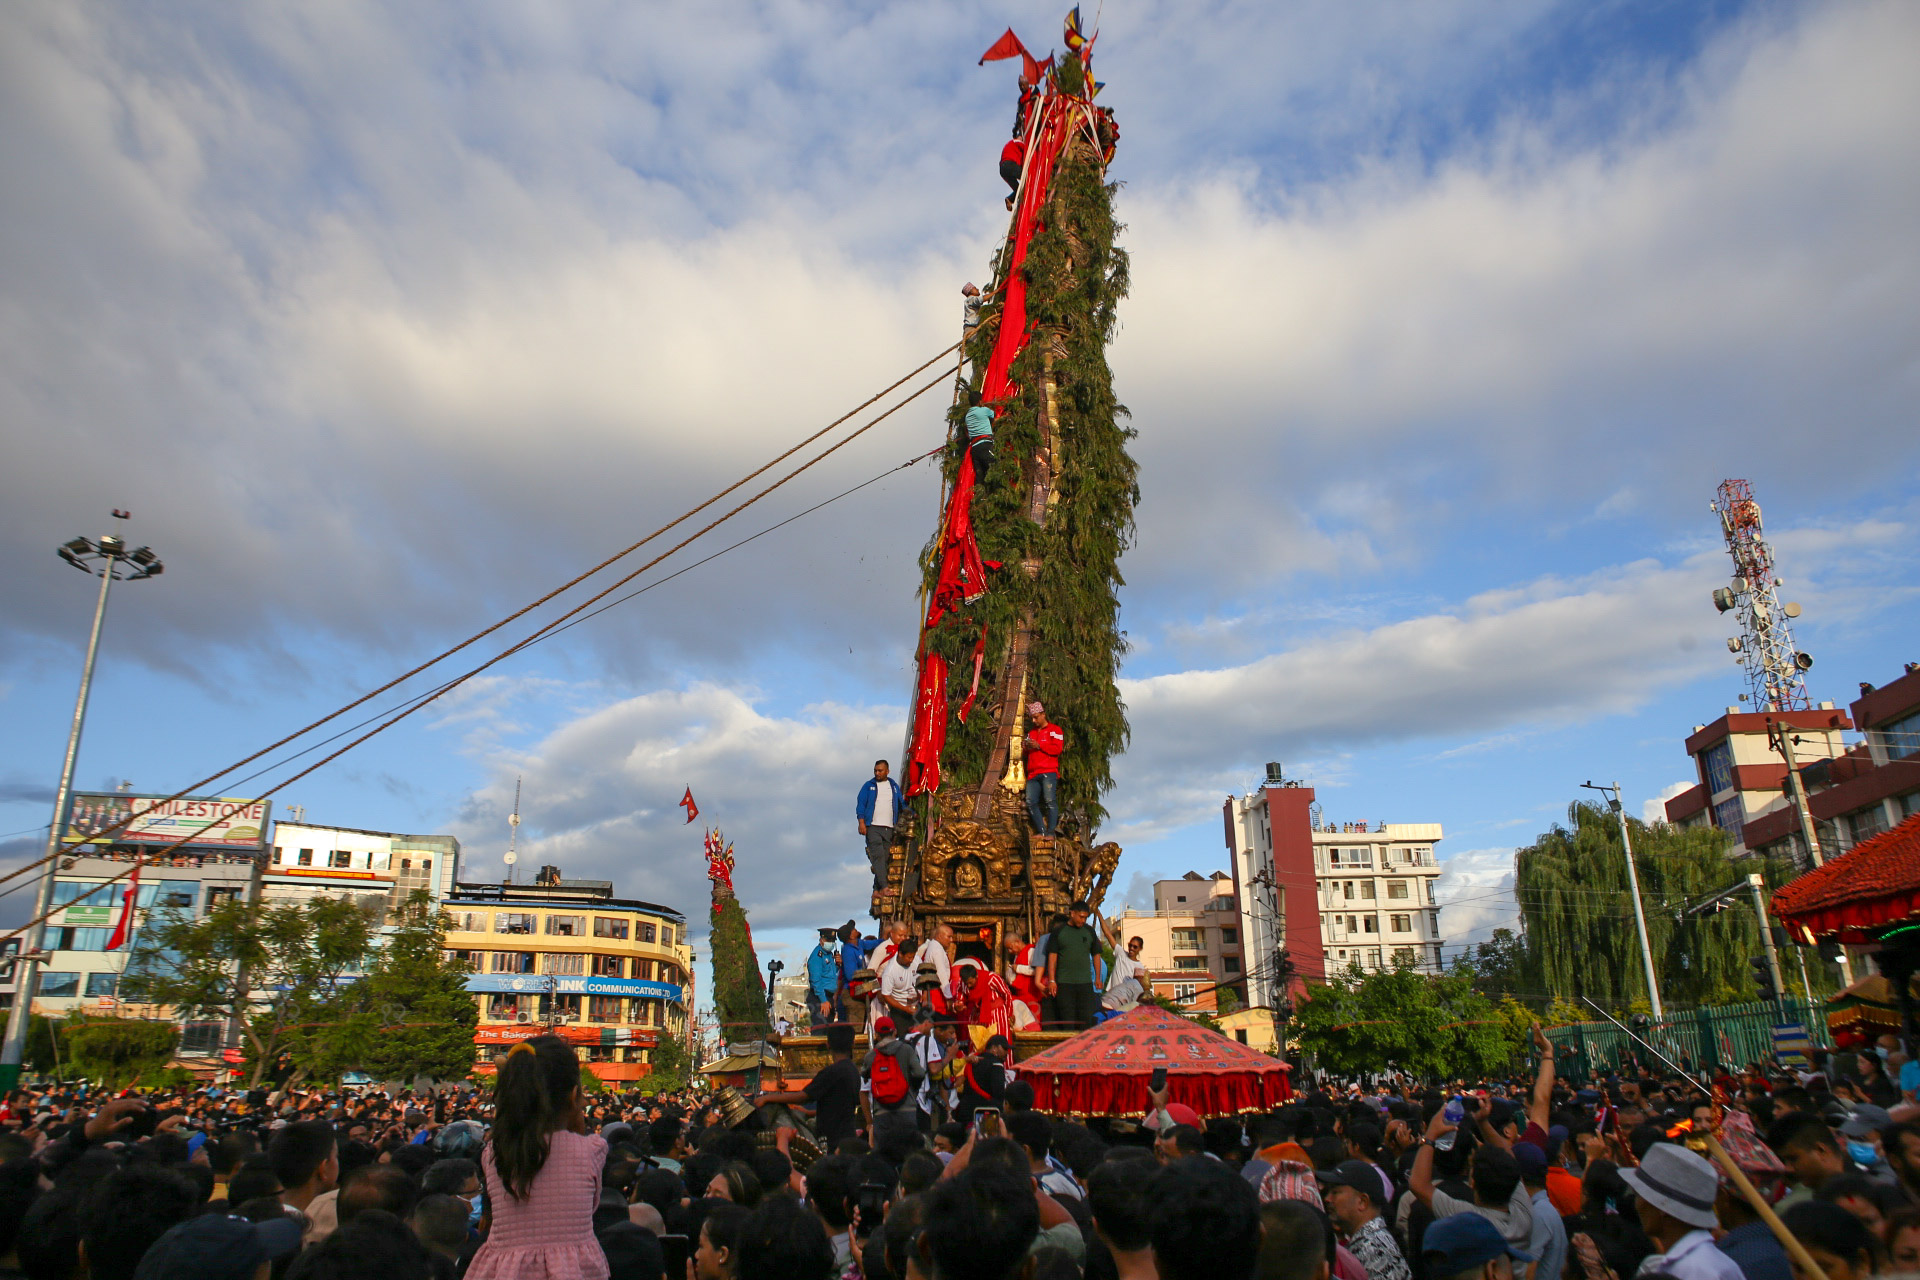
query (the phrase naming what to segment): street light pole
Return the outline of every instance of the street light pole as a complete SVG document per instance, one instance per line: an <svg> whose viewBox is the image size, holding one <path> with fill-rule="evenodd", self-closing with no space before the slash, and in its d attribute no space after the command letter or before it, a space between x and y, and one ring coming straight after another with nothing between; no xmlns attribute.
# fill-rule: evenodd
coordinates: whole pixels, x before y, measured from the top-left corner
<svg viewBox="0 0 1920 1280"><path fill-rule="evenodd" d="M34 917L38 922L27 928L17 969L16 993L0 1051L0 1093L16 1088L21 1073L30 1021L31 1002L46 935L44 917L51 911L62 831L70 795L111 584L118 578L117 566L124 561L130 569L128 580L141 580L159 575L163 565L146 546L130 553L119 534L107 534L96 541L78 537L58 548L61 559L87 573L97 573L101 580L61 773L35 901ZM112 514L119 520L129 519L128 513L115 509Z"/></svg>
<svg viewBox="0 0 1920 1280"><path fill-rule="evenodd" d="M1649 994L1652 1015L1657 1019L1664 1016L1639 888L1628 826L1620 796L1620 785L1617 781L1610 786L1597 785L1587 781L1582 788L1600 791L1607 796L1608 805L1618 820L1625 858L1630 890Z"/></svg>

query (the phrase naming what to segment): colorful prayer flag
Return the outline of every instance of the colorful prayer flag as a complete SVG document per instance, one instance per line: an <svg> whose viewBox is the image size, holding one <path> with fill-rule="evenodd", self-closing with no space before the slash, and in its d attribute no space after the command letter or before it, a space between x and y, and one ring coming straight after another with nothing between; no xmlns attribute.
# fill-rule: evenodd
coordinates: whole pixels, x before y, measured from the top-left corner
<svg viewBox="0 0 1920 1280"><path fill-rule="evenodd" d="M1068 14L1064 24L1063 39L1070 51L1079 51L1087 42L1081 26L1080 8L1077 4Z"/></svg>

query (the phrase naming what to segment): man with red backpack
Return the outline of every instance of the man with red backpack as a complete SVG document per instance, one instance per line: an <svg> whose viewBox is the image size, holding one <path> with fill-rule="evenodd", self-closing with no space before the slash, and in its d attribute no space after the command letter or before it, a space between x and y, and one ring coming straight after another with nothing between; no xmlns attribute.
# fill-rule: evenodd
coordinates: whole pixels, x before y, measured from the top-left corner
<svg viewBox="0 0 1920 1280"><path fill-rule="evenodd" d="M925 1067L913 1048L895 1034L893 1018L880 1017L874 1023L875 1043L863 1060L861 1070L866 1083L870 1114L875 1117L885 1114L904 1113L911 1119L918 1108L917 1095L926 1075Z"/></svg>

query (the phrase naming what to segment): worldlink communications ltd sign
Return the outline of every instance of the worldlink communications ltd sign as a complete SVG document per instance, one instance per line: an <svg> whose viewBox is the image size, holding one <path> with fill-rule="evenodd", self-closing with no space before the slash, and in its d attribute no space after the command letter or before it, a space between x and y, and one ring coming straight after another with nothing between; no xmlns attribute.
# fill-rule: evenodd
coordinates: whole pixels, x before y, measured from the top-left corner
<svg viewBox="0 0 1920 1280"><path fill-rule="evenodd" d="M186 840L185 848L257 851L264 847L271 806L269 801L234 798L188 797L168 801L165 796L80 792L73 794L61 840L67 846L90 844L164 846Z"/></svg>
<svg viewBox="0 0 1920 1280"><path fill-rule="evenodd" d="M680 986L656 981L595 976L571 976L476 974L466 978L466 989L471 992L488 993L617 995L633 997L654 997L679 1003L684 997Z"/></svg>

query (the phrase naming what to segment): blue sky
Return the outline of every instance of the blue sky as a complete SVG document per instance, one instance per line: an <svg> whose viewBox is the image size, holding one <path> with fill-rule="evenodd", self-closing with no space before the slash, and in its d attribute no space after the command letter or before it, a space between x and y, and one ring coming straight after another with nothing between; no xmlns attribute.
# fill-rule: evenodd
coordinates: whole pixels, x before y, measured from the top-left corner
<svg viewBox="0 0 1920 1280"><path fill-rule="evenodd" d="M1920 17L1902 4L1107 4L1098 65L1124 133L1114 170L1135 280L1111 362L1139 433L1143 502L1123 600L1134 738L1110 803L1126 881L1223 866L1218 805L1274 759L1316 784L1329 817L1444 822L1449 937L1478 938L1503 918L1510 851L1562 815L1583 781L1620 779L1636 809L1690 778L1680 740L1742 689L1707 594L1728 572L1707 502L1727 475L1755 482L1822 697L1842 702L1916 658L1917 391ZM0 192L0 421L8 460L0 536L0 857L31 857L63 745L90 595L51 548L126 506L169 572L116 595L79 780L166 792L247 753L557 584L858 402L957 337L959 283L979 276L1003 218L994 163L1010 114L1011 71L972 60L1008 24L1045 49L1060 14L1016 5L489 6L336 4L255 12L226 6L19 3L0 15L0 151L12 180ZM898 756L910 670L913 561L934 515L935 476L904 471L517 658L281 796L321 823L459 834L470 874L498 874L515 777L525 776L527 865L545 861L702 914L698 840L672 806L687 785L739 846L742 891L769 955L864 901L851 795L875 755ZM757 530L932 447L941 422L930 404L901 414L739 520Z"/></svg>

